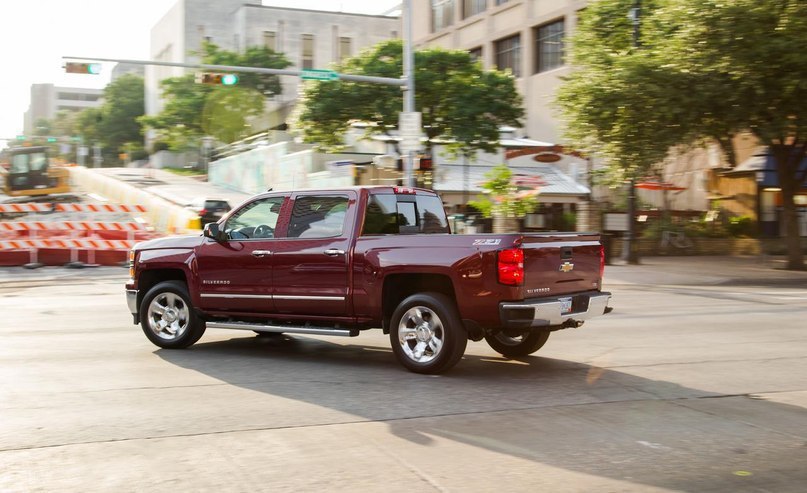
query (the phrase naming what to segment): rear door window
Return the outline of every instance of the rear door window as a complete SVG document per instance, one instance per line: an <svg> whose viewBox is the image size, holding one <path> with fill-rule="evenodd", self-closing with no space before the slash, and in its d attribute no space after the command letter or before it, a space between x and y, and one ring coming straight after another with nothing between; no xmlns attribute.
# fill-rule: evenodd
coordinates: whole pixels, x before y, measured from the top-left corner
<svg viewBox="0 0 807 493"><path fill-rule="evenodd" d="M311 196L299 196L295 199L287 234L288 238L325 238L342 236L344 230L348 204L348 196L327 196L313 195Z"/></svg>

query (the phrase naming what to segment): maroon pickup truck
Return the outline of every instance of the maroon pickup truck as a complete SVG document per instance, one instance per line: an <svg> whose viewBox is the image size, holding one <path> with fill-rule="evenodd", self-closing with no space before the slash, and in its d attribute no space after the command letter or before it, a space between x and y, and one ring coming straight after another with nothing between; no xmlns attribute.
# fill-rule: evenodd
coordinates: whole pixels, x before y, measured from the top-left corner
<svg viewBox="0 0 807 493"><path fill-rule="evenodd" d="M601 291L605 256L597 233L482 234L452 235L440 198L430 190L383 186L325 190L268 192L253 197L218 222L206 225L202 235L161 238L137 244L130 253L130 278L126 286L127 301L135 322L152 342L161 348L185 348L197 342L207 328L239 329L272 334L287 333L344 336L355 336L365 329L380 328L389 335L394 354L403 366L418 373L440 373L459 362L469 340L486 340L494 350L508 357L526 356L540 349L554 330L580 326L584 320L609 312L610 293Z"/></svg>

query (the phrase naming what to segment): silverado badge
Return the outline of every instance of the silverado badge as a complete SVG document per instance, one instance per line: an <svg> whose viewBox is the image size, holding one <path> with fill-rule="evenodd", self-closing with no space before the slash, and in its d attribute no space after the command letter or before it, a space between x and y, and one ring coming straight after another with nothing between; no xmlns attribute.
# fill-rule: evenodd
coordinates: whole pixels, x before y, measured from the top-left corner
<svg viewBox="0 0 807 493"><path fill-rule="evenodd" d="M566 273L571 272L574 268L574 264L570 262L567 261L560 265L559 270L560 271Z"/></svg>

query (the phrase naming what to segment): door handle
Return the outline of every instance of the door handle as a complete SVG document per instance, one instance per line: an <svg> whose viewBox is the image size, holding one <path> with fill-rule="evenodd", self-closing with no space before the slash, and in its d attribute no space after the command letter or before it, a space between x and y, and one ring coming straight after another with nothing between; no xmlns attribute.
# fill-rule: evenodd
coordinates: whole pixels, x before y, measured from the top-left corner
<svg viewBox="0 0 807 493"><path fill-rule="evenodd" d="M258 257L263 257L271 254L272 252L268 250L254 250L252 253L253 256Z"/></svg>
<svg viewBox="0 0 807 493"><path fill-rule="evenodd" d="M336 249L328 249L323 252L325 255L330 256L335 256L344 255L345 251L344 250Z"/></svg>

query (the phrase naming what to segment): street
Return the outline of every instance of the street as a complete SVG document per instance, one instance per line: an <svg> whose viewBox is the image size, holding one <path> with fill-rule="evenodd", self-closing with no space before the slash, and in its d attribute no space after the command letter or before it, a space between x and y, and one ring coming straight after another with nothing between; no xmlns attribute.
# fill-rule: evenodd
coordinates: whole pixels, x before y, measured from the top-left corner
<svg viewBox="0 0 807 493"><path fill-rule="evenodd" d="M635 283L638 267L609 267L615 312L576 329L554 333L543 350L519 361L502 359L483 342L469 344L465 357L451 372L438 377L409 374L394 361L387 337L376 330L346 339L287 336L275 340L237 331L210 330L189 351L160 350L149 343L127 313L122 288L125 272L121 267L90 271L56 279L3 279L0 288L3 316L0 356L0 491L797 491L803 491L807 475L807 334L807 291L803 282L787 282L788 276L751 282L705 282L678 269L680 276L700 285Z"/></svg>

